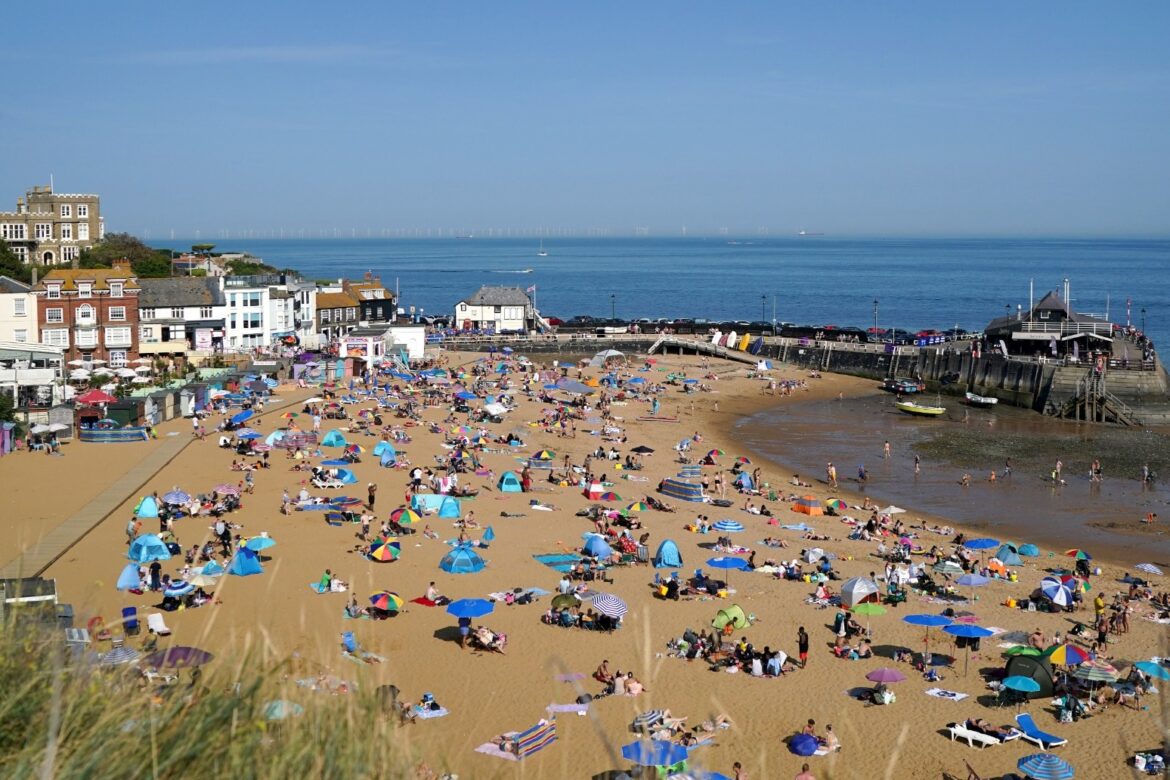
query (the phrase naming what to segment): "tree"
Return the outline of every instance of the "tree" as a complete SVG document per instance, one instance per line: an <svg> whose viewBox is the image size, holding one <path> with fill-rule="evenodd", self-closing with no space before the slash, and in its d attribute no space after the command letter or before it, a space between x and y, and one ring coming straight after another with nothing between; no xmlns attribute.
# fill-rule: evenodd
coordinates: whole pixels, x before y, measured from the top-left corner
<svg viewBox="0 0 1170 780"><path fill-rule="evenodd" d="M5 242L0 241L0 274L19 281L27 283L31 280L31 266L28 266L24 263L10 250Z"/></svg>
<svg viewBox="0 0 1170 780"><path fill-rule="evenodd" d="M20 435L23 431L20 423L16 417L16 411L11 396L5 393L0 393L0 423L16 423L14 435Z"/></svg>
<svg viewBox="0 0 1170 780"><path fill-rule="evenodd" d="M171 251L166 249L160 250L149 247L138 238L128 233L110 233L101 241L82 251L79 260L79 268L111 268L115 260L128 259L134 271L140 277L166 277L171 275Z"/></svg>

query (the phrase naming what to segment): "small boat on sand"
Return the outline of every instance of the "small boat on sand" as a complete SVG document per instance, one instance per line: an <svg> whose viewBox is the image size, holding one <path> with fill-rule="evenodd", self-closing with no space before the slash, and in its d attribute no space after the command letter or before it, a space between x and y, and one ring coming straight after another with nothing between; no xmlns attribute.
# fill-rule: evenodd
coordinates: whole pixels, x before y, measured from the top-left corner
<svg viewBox="0 0 1170 780"><path fill-rule="evenodd" d="M968 405L981 408L990 408L996 406L998 402L998 398L981 396L970 392L965 392L965 399Z"/></svg>
<svg viewBox="0 0 1170 780"><path fill-rule="evenodd" d="M938 417L945 413L946 407L921 404L911 401L900 401L895 403L895 407L902 412L913 415L931 417Z"/></svg>

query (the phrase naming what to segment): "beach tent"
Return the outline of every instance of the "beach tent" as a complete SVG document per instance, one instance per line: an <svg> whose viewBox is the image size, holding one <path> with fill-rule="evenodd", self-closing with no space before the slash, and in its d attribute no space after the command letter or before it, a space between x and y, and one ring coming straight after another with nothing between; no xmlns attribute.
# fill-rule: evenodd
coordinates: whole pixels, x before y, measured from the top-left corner
<svg viewBox="0 0 1170 780"><path fill-rule="evenodd" d="M268 435L265 439L265 444L271 447L274 446L286 436L285 431L277 430Z"/></svg>
<svg viewBox="0 0 1170 780"><path fill-rule="evenodd" d="M1033 544L1024 544L1019 547L1017 551L1020 556L1035 557L1040 557L1040 551L1037 545Z"/></svg>
<svg viewBox="0 0 1170 780"><path fill-rule="evenodd" d="M583 491L583 495L588 499L592 501L599 501L605 491L601 483L599 482L591 482Z"/></svg>
<svg viewBox="0 0 1170 780"><path fill-rule="evenodd" d="M418 512L434 511L437 512L447 497L440 494L426 493L420 493L412 496L410 502L411 508Z"/></svg>
<svg viewBox="0 0 1170 780"><path fill-rule="evenodd" d="M582 553L587 556L597 558L608 558L614 554L614 550L609 546L604 537L598 534L588 534L582 549Z"/></svg>
<svg viewBox="0 0 1170 780"><path fill-rule="evenodd" d="M667 478L662 481L660 488L660 492L670 497L693 502L699 502L703 501L702 487L701 484L693 483L682 480L671 478Z"/></svg>
<svg viewBox="0 0 1170 780"><path fill-rule="evenodd" d="M677 545L672 539L665 539L659 546L656 552L653 561L654 568L679 568L683 566L683 561Z"/></svg>
<svg viewBox="0 0 1170 780"><path fill-rule="evenodd" d="M328 432L321 441L320 446L325 447L343 447L347 446L347 442L341 432L335 429Z"/></svg>
<svg viewBox="0 0 1170 780"><path fill-rule="evenodd" d="M459 499L449 496L445 496L439 506L438 517L444 519L456 519L461 518L462 514Z"/></svg>
<svg viewBox="0 0 1170 780"><path fill-rule="evenodd" d="M229 564L227 570L229 574L240 576L246 576L263 573L257 553L246 547L238 549Z"/></svg>
<svg viewBox="0 0 1170 780"><path fill-rule="evenodd" d="M355 484L359 481L356 475L350 469L339 468L337 471L337 479L346 484Z"/></svg>
<svg viewBox="0 0 1170 780"><path fill-rule="evenodd" d="M1018 566L1024 564L1018 553L1013 545L1004 543L997 551L993 557L997 559L1006 566Z"/></svg>
<svg viewBox="0 0 1170 780"><path fill-rule="evenodd" d="M135 563L129 563L123 569L116 583L116 588L121 591L135 589L139 588L141 583L139 572L139 565Z"/></svg>
<svg viewBox="0 0 1170 780"><path fill-rule="evenodd" d="M486 563L469 545L464 544L456 547L441 559L439 566L444 571L455 574L475 573L483 569Z"/></svg>
<svg viewBox="0 0 1170 780"><path fill-rule="evenodd" d="M767 371L772 369L774 364L769 360L764 359L757 362L756 369L758 371Z"/></svg>
<svg viewBox="0 0 1170 780"><path fill-rule="evenodd" d="M153 496L149 495L142 498L138 503L134 512L137 517L146 519L159 517L159 508L158 503Z"/></svg>
<svg viewBox="0 0 1170 780"><path fill-rule="evenodd" d="M397 453L395 447L388 441L382 440L376 444L372 452L373 456L382 456L387 452L392 456L396 456Z"/></svg>
<svg viewBox="0 0 1170 780"><path fill-rule="evenodd" d="M743 490L754 490L754 484L749 473L744 471L737 476L733 482L735 486Z"/></svg>
<svg viewBox="0 0 1170 780"><path fill-rule="evenodd" d="M824 510L820 500L813 496L803 496L795 501L792 507L793 511L806 514L810 516L820 516L824 514Z"/></svg>
<svg viewBox="0 0 1170 780"><path fill-rule="evenodd" d="M520 480L514 472L508 471L502 474L498 481L498 488L501 492L510 493L517 493L522 492Z"/></svg>
<svg viewBox="0 0 1170 780"><path fill-rule="evenodd" d="M613 349L609 349L597 352L589 362L589 366L596 368L604 367L607 362L612 359L619 359L624 357L624 353Z"/></svg>
<svg viewBox="0 0 1170 780"><path fill-rule="evenodd" d="M383 467L392 467L396 464L397 458L397 452L392 448L383 450L380 456L379 464Z"/></svg>
<svg viewBox="0 0 1170 780"><path fill-rule="evenodd" d="M713 628L722 632L725 626L730 625L737 630L745 628L750 625L748 618L741 607L737 604L718 611L712 623Z"/></svg>
<svg viewBox="0 0 1170 780"><path fill-rule="evenodd" d="M1041 688L1037 691L1028 695L1032 698L1051 698L1054 694L1054 677L1052 667L1048 658L1041 656L1017 655L1009 658L1005 666L1004 677L1021 676L1032 679L1038 683Z"/></svg>
<svg viewBox="0 0 1170 780"><path fill-rule="evenodd" d="M880 592L876 583L865 577L856 577L844 582L840 591L841 603L847 607L852 607L865 601L874 601L880 599Z"/></svg>
<svg viewBox="0 0 1170 780"><path fill-rule="evenodd" d="M135 538L128 549L128 558L138 563L148 563L156 560L161 561L171 559L171 554L167 546L157 535L149 534L144 534Z"/></svg>

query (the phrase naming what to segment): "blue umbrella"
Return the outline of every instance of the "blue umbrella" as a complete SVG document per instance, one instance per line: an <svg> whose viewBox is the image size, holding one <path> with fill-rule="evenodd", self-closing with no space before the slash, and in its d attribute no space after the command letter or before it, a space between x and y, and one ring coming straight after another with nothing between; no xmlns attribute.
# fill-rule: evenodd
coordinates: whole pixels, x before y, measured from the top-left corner
<svg viewBox="0 0 1170 780"><path fill-rule="evenodd" d="M653 740L642 742L635 742L622 747L622 757L634 763L645 766L671 766L685 760L687 756L687 751L685 747L670 741L658 740Z"/></svg>
<svg viewBox="0 0 1170 780"><path fill-rule="evenodd" d="M980 626L969 624L951 624L943 628L943 631L955 636L967 639L977 639L986 638L994 635L994 632ZM971 644L968 641L966 644L966 655L965 659L964 676L968 671Z"/></svg>
<svg viewBox="0 0 1170 780"><path fill-rule="evenodd" d="M189 583L183 580L172 580L166 589L164 589L164 596L169 597L180 597L188 594L194 591L195 587Z"/></svg>
<svg viewBox="0 0 1170 780"><path fill-rule="evenodd" d="M1000 541L990 538L977 538L965 542L963 546L969 549L976 550L982 550L989 549L1000 546Z"/></svg>
<svg viewBox="0 0 1170 780"><path fill-rule="evenodd" d="M740 558L728 556L723 556L712 558L707 560L707 565L720 569L726 569L745 570L749 568L748 562Z"/></svg>
<svg viewBox="0 0 1170 780"><path fill-rule="evenodd" d="M1060 581L1053 578L1046 578L1040 582L1040 590L1043 596L1048 599L1054 604L1058 606L1065 607L1070 606L1073 602L1073 595L1071 589L1069 588Z"/></svg>
<svg viewBox="0 0 1170 780"><path fill-rule="evenodd" d="M960 577L956 580L956 584L960 586L975 587L982 587L990 582L989 578L977 574L969 573Z"/></svg>
<svg viewBox="0 0 1170 780"><path fill-rule="evenodd" d="M736 520L724 519L716 522L712 527L717 531L730 533L741 532L744 530L744 526Z"/></svg>
<svg viewBox="0 0 1170 780"><path fill-rule="evenodd" d="M1035 780L1071 780L1074 776L1074 771L1071 765L1053 754L1043 753L1023 757L1017 761L1017 767L1023 774Z"/></svg>
<svg viewBox="0 0 1170 780"><path fill-rule="evenodd" d="M161 561L171 559L171 554L166 545L157 535L145 534L136 538L130 546L128 553L128 558L139 563L148 563L156 560Z"/></svg>
<svg viewBox="0 0 1170 780"><path fill-rule="evenodd" d="M903 622L913 625L917 625L929 627L940 627L952 624L952 619L942 615L928 614L911 614L903 617Z"/></svg>
<svg viewBox="0 0 1170 780"><path fill-rule="evenodd" d="M1032 678L1020 675L1014 675L1006 678L1002 681L1002 685L1006 688L1025 693L1035 693L1040 691L1040 684Z"/></svg>
<svg viewBox="0 0 1170 780"><path fill-rule="evenodd" d="M557 384L557 388L566 392L574 394L585 395L592 393L594 389L582 383L572 380L563 380Z"/></svg>
<svg viewBox="0 0 1170 780"><path fill-rule="evenodd" d="M473 400L477 398L476 394L465 391L463 391L455 394L455 398L463 400Z"/></svg>
<svg viewBox="0 0 1170 780"><path fill-rule="evenodd" d="M816 737L809 734L800 733L793 736L788 742L788 749L794 754L800 756L810 756L814 754L819 747L819 743Z"/></svg>
<svg viewBox="0 0 1170 780"><path fill-rule="evenodd" d="M1142 661L1134 664L1137 669L1154 679L1166 680L1170 678L1170 671L1164 666L1158 663L1150 661Z"/></svg>
<svg viewBox="0 0 1170 780"><path fill-rule="evenodd" d="M455 600L447 605L447 612L452 615L458 618L477 618L491 613L494 609L494 603L485 599L471 598Z"/></svg>
<svg viewBox="0 0 1170 780"><path fill-rule="evenodd" d="M230 418L230 422L234 425L240 424L248 420L254 415L254 411L250 410L244 410L234 415Z"/></svg>
<svg viewBox="0 0 1170 780"><path fill-rule="evenodd" d="M484 568L485 562L473 549L465 545L459 545L440 560L439 566L444 571L456 574L476 573Z"/></svg>
<svg viewBox="0 0 1170 780"><path fill-rule="evenodd" d="M119 576L116 585L117 590L129 590L139 588L141 583L139 573L139 566L135 563L129 563L124 568Z"/></svg>
<svg viewBox="0 0 1170 780"><path fill-rule="evenodd" d="M685 385L690 385L697 384L699 380L695 379L687 379L682 383Z"/></svg>
<svg viewBox="0 0 1170 780"><path fill-rule="evenodd" d="M276 545L276 541L268 537L259 536L251 538L245 543L245 547L255 552L258 552Z"/></svg>
<svg viewBox="0 0 1170 780"><path fill-rule="evenodd" d="M191 501L191 496L182 490L176 489L162 495L165 503L175 505L185 504Z"/></svg>
<svg viewBox="0 0 1170 780"><path fill-rule="evenodd" d="M237 433L235 438L247 441L264 438L264 435L253 430L242 433Z"/></svg>

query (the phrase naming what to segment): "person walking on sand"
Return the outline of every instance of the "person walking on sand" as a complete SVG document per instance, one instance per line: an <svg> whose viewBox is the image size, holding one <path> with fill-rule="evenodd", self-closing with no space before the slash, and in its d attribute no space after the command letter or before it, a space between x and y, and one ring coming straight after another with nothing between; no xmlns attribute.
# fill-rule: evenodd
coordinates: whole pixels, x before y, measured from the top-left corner
<svg viewBox="0 0 1170 780"><path fill-rule="evenodd" d="M891 456L891 446L889 441L885 440L883 447L883 458L888 460Z"/></svg>
<svg viewBox="0 0 1170 780"><path fill-rule="evenodd" d="M367 505L371 511L375 508L375 503L377 487L376 483L370 482L367 487L367 498L368 496Z"/></svg>
<svg viewBox="0 0 1170 780"><path fill-rule="evenodd" d="M800 626L798 632L798 656L800 663L802 669L806 669L809 649L809 636L803 626Z"/></svg>
<svg viewBox="0 0 1170 780"><path fill-rule="evenodd" d="M837 472L833 462L828 462L826 468L826 475L828 484L834 489L838 487L837 476Z"/></svg>

